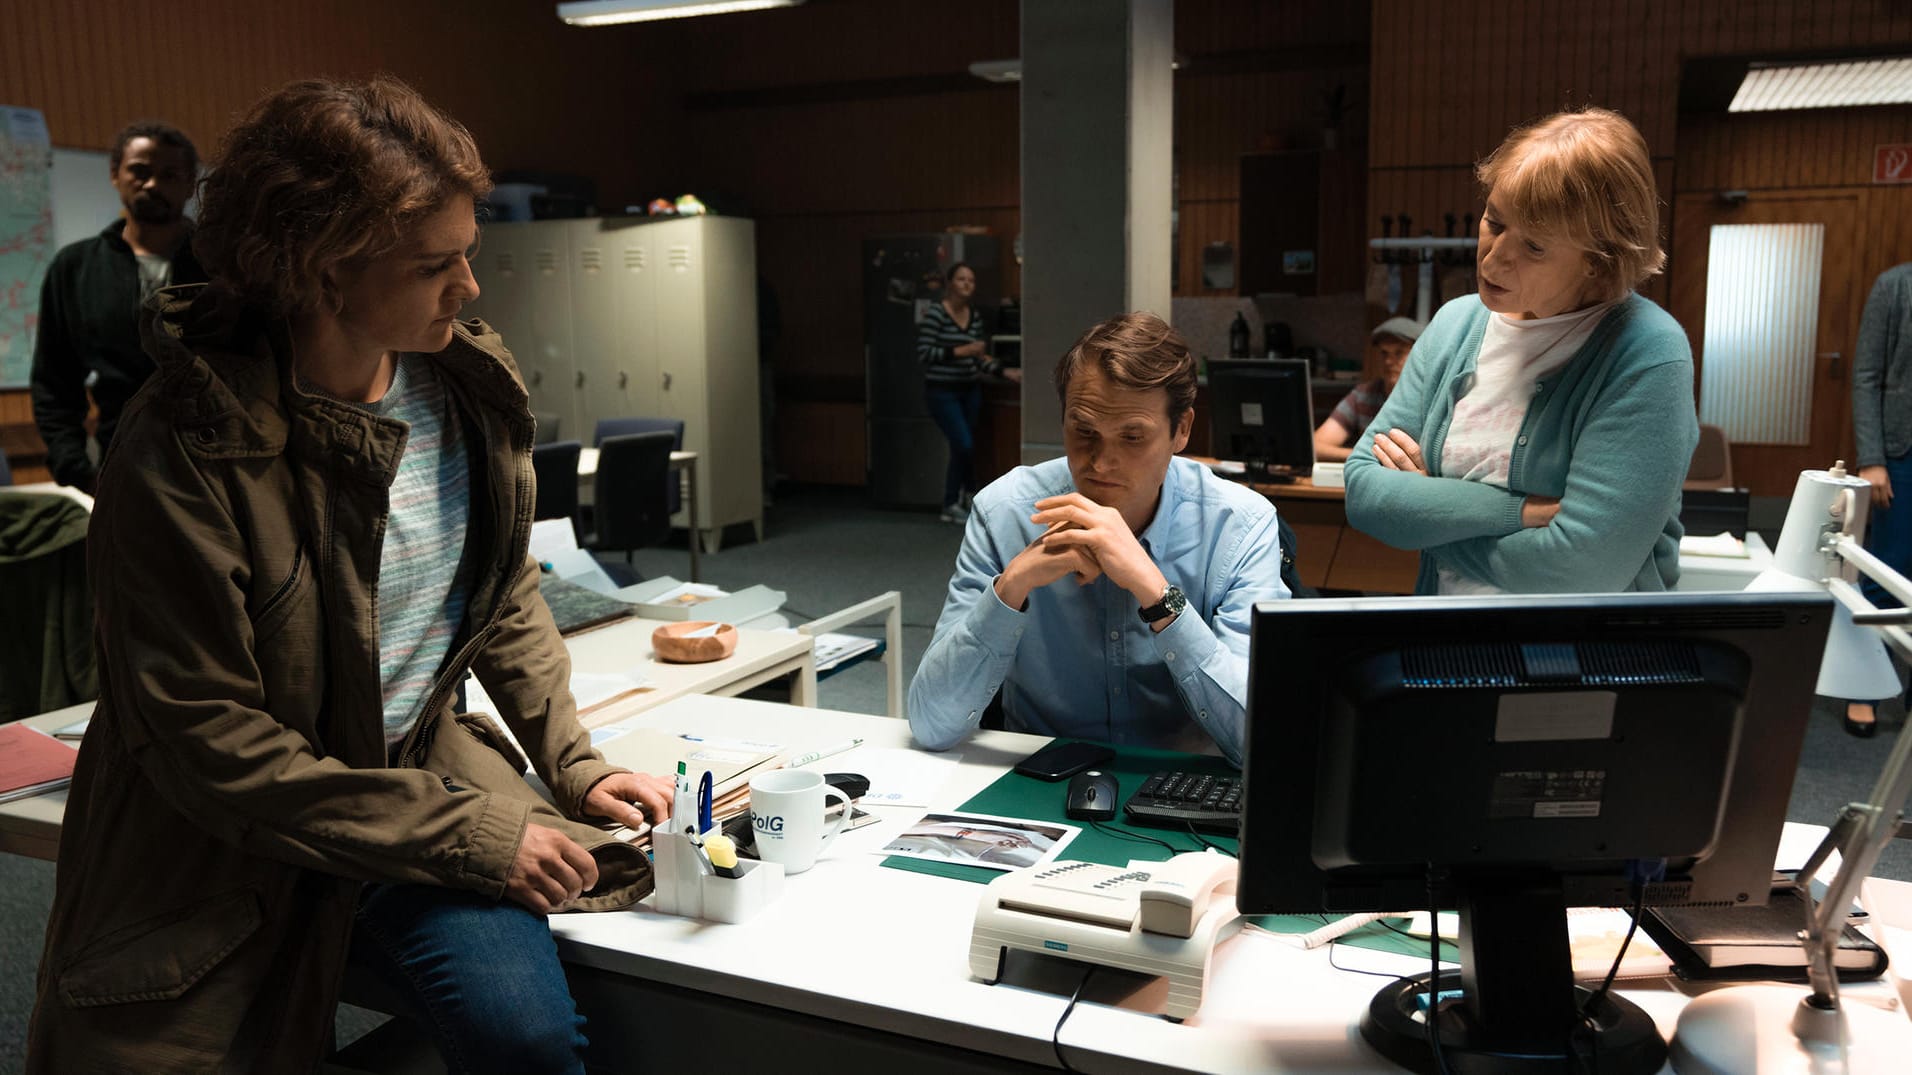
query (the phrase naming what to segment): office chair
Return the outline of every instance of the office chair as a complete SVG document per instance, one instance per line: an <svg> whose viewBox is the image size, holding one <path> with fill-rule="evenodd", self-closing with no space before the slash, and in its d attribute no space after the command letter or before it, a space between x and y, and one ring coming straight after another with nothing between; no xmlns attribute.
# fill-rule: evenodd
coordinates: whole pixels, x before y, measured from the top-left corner
<svg viewBox="0 0 1912 1075"><path fill-rule="evenodd" d="M627 416L598 420L594 433L594 446L601 448L606 438L631 434L670 431L673 435L672 451L683 449L685 424L679 419ZM667 480L667 503L671 515L680 510L681 488L676 476L672 473Z"/></svg>
<svg viewBox="0 0 1912 1075"><path fill-rule="evenodd" d="M578 465L582 445L576 441L563 441L533 446L532 456L536 485L534 519L570 519L576 532L578 511Z"/></svg>
<svg viewBox="0 0 1912 1075"><path fill-rule="evenodd" d="M534 412L535 428L534 445L552 444L558 441L561 428L561 416L551 412Z"/></svg>
<svg viewBox="0 0 1912 1075"><path fill-rule="evenodd" d="M1702 423L1699 427L1700 434L1683 488L1687 490L1713 490L1734 488L1730 443L1721 427Z"/></svg>
<svg viewBox="0 0 1912 1075"><path fill-rule="evenodd" d="M600 445L593 497L594 532L588 544L593 551L624 550L626 565L631 562L631 550L659 543L669 536L671 528L666 479L670 476L669 464L675 434L667 431L608 436Z"/></svg>
<svg viewBox="0 0 1912 1075"><path fill-rule="evenodd" d="M0 618L0 724L97 698L99 694L93 640L93 602L85 565L86 537L91 514L80 503L60 494L10 493L0 497L0 593L7 594L7 614Z"/></svg>

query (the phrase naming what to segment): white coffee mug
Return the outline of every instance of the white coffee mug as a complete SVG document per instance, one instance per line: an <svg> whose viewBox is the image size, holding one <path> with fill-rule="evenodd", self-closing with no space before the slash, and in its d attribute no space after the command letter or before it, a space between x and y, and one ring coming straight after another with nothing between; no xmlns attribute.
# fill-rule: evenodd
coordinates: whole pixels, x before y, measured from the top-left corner
<svg viewBox="0 0 1912 1075"><path fill-rule="evenodd" d="M787 875L809 870L825 846L841 830L851 814L848 796L824 782L823 775L809 769L773 770L750 780L750 800L755 846L759 858L780 864ZM834 824L826 826L824 816L831 796L843 801L844 807Z"/></svg>

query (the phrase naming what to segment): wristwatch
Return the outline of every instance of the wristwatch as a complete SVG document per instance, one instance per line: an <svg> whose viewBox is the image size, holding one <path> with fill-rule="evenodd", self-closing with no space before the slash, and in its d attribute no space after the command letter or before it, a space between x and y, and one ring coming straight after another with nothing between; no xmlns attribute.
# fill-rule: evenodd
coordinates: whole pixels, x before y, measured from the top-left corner
<svg viewBox="0 0 1912 1075"><path fill-rule="evenodd" d="M1187 603L1185 595L1179 587L1171 584L1166 587L1161 599L1155 604L1139 608L1138 615L1143 622L1151 624L1177 616L1183 612Z"/></svg>

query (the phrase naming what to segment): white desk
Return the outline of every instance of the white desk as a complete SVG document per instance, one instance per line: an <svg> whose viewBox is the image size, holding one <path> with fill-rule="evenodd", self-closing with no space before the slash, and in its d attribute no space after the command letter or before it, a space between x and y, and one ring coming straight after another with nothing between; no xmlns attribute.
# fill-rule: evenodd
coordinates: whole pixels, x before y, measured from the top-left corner
<svg viewBox="0 0 1912 1075"><path fill-rule="evenodd" d="M1081 971L1057 960L1013 960L1003 983L991 987L969 977L968 936L980 885L881 867L875 852L922 811L875 806L883 822L841 836L810 871L788 878L782 898L749 923L725 925L655 914L646 903L629 912L554 916L551 921L592 1041L593 1062L612 1070L666 1070L676 1062L707 1067L714 1057L736 1070L945 1072L1053 1069L1050 1036ZM1244 933L1218 947L1205 1006L1183 1025L1158 1017L1162 983L1098 971L1060 1039L1074 1068L1092 1072L1226 1071L1394 1072L1359 1039L1358 1019L1384 979L1331 968L1328 948L1307 952L1267 936ZM692 697L650 708L630 721L636 726L768 740L799 750L859 735L875 748L908 744L907 724L885 718L734 699ZM1043 740L1007 732L984 732L960 747L962 762L931 800L935 807L952 807L979 791ZM1671 1033L1688 996L1673 981L1625 982L1622 993L1653 1015L1663 1035ZM29 809L41 816L42 837L57 831L59 794L0 805L0 821ZM1398 973L1416 970L1422 961L1339 948L1335 960ZM1849 1003L1889 1003L1891 987L1882 983L1845 989ZM835 771L856 771L856 750L831 759ZM1790 837L1812 838L1810 827L1794 826ZM616 761L618 739L602 748Z"/></svg>
<svg viewBox="0 0 1912 1075"><path fill-rule="evenodd" d="M672 621L631 618L570 636L565 640L576 672L611 674L637 669L648 679L646 688L634 696L609 705L583 718L587 727L600 726L689 695L734 695L778 677L795 673L790 698L793 705L815 706L817 692L812 637L802 633L737 627L738 646L730 657L700 664L677 664L658 661L651 643L652 632Z"/></svg>
<svg viewBox="0 0 1912 1075"><path fill-rule="evenodd" d="M600 1057L629 1056L651 1070L678 1058L690 1063L708 1043L656 1027L722 1026L727 1061L742 1070L1007 1070L1022 1065L1055 1066L1050 1036L1081 971L1059 961L1013 960L1003 985L988 986L969 977L968 937L980 886L883 867L874 852L923 811L876 807L884 822L840 836L812 870L788 879L783 897L752 922L727 926L659 915L648 910L551 919ZM1384 979L1330 968L1328 948L1307 952L1267 936L1244 933L1218 948L1206 1003L1196 1016L1180 1026L1157 1016L1164 983L1099 972L1060 1035L1071 1065L1083 1071L1395 1071L1359 1039L1358 1020ZM899 721L820 710L799 714L775 703L686 698L634 717L633 725L775 741L794 749L860 735L871 746L906 746L908 727ZM977 793L1042 739L993 731L980 734L961 747L962 764L932 800L949 808ZM1687 997L1671 981L1631 984L1622 991L1670 1034ZM1337 961L1410 972L1423 962L1340 948ZM1848 998L1888 999L1889 986L1848 989ZM853 750L829 761L833 771L856 771ZM615 760L616 739L603 748Z"/></svg>
<svg viewBox="0 0 1912 1075"><path fill-rule="evenodd" d="M698 455L695 451L675 450L670 455L670 472L681 474L680 485L683 492L684 522L690 554L690 581L699 581L699 563L696 467ZM578 501L580 508L594 503L594 480L597 469L600 449L586 446L580 450L578 466L579 484Z"/></svg>
<svg viewBox="0 0 1912 1075"><path fill-rule="evenodd" d="M1679 558L1681 575L1676 587L1679 592L1706 591L1742 591L1762 572L1772 565L1774 555L1758 533L1748 530L1745 536L1746 558L1706 556L1683 552Z"/></svg>

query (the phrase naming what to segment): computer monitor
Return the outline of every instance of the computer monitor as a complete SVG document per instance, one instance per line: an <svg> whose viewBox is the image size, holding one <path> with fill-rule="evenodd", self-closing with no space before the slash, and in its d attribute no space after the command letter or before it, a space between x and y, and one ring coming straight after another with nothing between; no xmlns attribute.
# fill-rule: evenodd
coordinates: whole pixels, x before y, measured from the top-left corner
<svg viewBox="0 0 1912 1075"><path fill-rule="evenodd" d="M1211 425L1211 451L1217 458L1242 461L1251 480L1283 482L1310 475L1314 464L1312 391L1307 361L1298 359L1266 359L1258 360L1209 360L1208 373Z"/></svg>
<svg viewBox="0 0 1912 1075"><path fill-rule="evenodd" d="M1576 1053L1595 1052L1602 1072L1658 1071L1666 1050L1649 1016L1610 996L1582 1016L1588 993L1573 986L1565 917L1567 906L1757 904L1766 897L1833 605L1824 594L1684 594L1294 601L1258 604L1253 612L1238 905L1244 914L1400 911L1438 906L1461 909L1460 972L1442 977L1436 995L1459 989L1460 1001L1436 1008L1443 1053L1467 1071L1552 1071ZM1362 1023L1363 1036L1387 1057L1415 1071L1438 1070L1421 1014L1429 976L1424 974L1378 993Z"/></svg>

